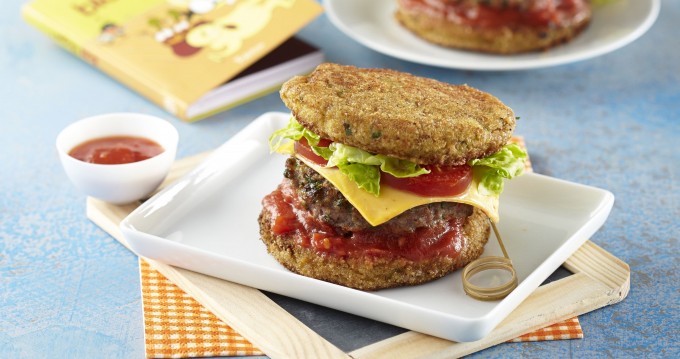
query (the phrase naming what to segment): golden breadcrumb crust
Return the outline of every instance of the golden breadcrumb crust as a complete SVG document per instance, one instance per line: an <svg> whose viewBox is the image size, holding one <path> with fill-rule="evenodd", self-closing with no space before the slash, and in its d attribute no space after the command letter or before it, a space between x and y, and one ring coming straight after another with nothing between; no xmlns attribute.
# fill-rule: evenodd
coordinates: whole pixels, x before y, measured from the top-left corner
<svg viewBox="0 0 680 359"><path fill-rule="evenodd" d="M319 65L310 75L294 77L284 84L281 90L281 98L301 124L323 137L371 152L413 161L419 164L460 165L472 159L483 157L497 152L510 138L515 126L515 117L513 111L492 95L465 85L454 85L387 69L368 69L328 63Z"/></svg>

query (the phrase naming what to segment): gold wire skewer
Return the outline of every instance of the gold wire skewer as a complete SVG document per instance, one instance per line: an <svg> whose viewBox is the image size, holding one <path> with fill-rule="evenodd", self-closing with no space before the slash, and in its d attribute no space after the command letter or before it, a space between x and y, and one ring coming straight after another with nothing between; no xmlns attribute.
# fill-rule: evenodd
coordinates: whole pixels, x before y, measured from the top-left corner
<svg viewBox="0 0 680 359"><path fill-rule="evenodd" d="M489 220L490 223L496 237L499 243L501 249L505 258L510 259L505 248L499 232L496 225L493 221Z"/></svg>
<svg viewBox="0 0 680 359"><path fill-rule="evenodd" d="M470 263L465 267L462 278L463 282L463 288L467 294L476 299L487 301L498 300L505 297L517 287L518 283L517 276L511 260L502 241L500 234L494 222L490 220L489 221L503 253L504 257L495 256L483 257L476 260ZM486 287L478 286L471 283L469 279L481 271L499 269L508 271L511 275L510 280L498 286Z"/></svg>

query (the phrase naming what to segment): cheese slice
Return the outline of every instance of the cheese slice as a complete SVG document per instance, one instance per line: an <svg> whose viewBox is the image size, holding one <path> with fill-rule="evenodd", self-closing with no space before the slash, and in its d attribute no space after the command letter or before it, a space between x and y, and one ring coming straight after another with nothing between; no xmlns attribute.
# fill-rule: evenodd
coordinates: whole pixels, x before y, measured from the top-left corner
<svg viewBox="0 0 680 359"><path fill-rule="evenodd" d="M335 167L331 168L321 166L310 161L302 156L296 155L296 157L323 176L327 180L334 185L371 225L376 226L385 222L412 208L426 204L438 202L455 202L469 204L482 210L493 222L498 222L499 218L498 213L499 200L498 196L488 196L480 194L477 189L477 181L473 180L466 192L455 196L441 197L424 197L408 192L399 190L385 185L381 185L380 195L376 196L358 187L356 183L352 181Z"/></svg>

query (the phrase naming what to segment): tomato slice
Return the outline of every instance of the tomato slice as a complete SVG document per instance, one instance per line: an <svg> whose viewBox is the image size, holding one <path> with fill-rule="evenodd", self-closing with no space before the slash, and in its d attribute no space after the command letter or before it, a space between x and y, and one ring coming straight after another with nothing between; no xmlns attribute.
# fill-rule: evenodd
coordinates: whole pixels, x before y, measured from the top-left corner
<svg viewBox="0 0 680 359"><path fill-rule="evenodd" d="M432 172L415 177L399 178L393 176L388 173L381 173L381 182L392 187L397 189L414 193L423 196L453 196L463 193L468 187L472 180L472 167L466 164L466 165L448 167L432 166L423 166Z"/></svg>
<svg viewBox="0 0 680 359"><path fill-rule="evenodd" d="M295 153L299 154L313 162L317 164L325 166L328 162L324 158L314 153L305 137L302 137L299 141L295 141L294 148ZM325 139L321 139L317 146L322 147L328 147L332 141Z"/></svg>

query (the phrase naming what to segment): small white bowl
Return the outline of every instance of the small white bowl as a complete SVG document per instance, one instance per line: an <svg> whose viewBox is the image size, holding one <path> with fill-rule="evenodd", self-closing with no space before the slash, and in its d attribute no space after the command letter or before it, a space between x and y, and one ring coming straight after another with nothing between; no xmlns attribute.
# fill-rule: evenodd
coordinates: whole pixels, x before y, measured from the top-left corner
<svg viewBox="0 0 680 359"><path fill-rule="evenodd" d="M153 192L163 181L175 159L178 141L178 131L167 121L153 116L133 113L110 113L86 118L73 123L61 131L57 137L56 144L60 160L67 175L77 188L87 195L115 204L127 204L144 198ZM163 147L164 152L143 161L123 164L97 164L85 162L70 156L69 152L79 144L93 139L110 136L126 136L143 137L154 141Z"/></svg>

